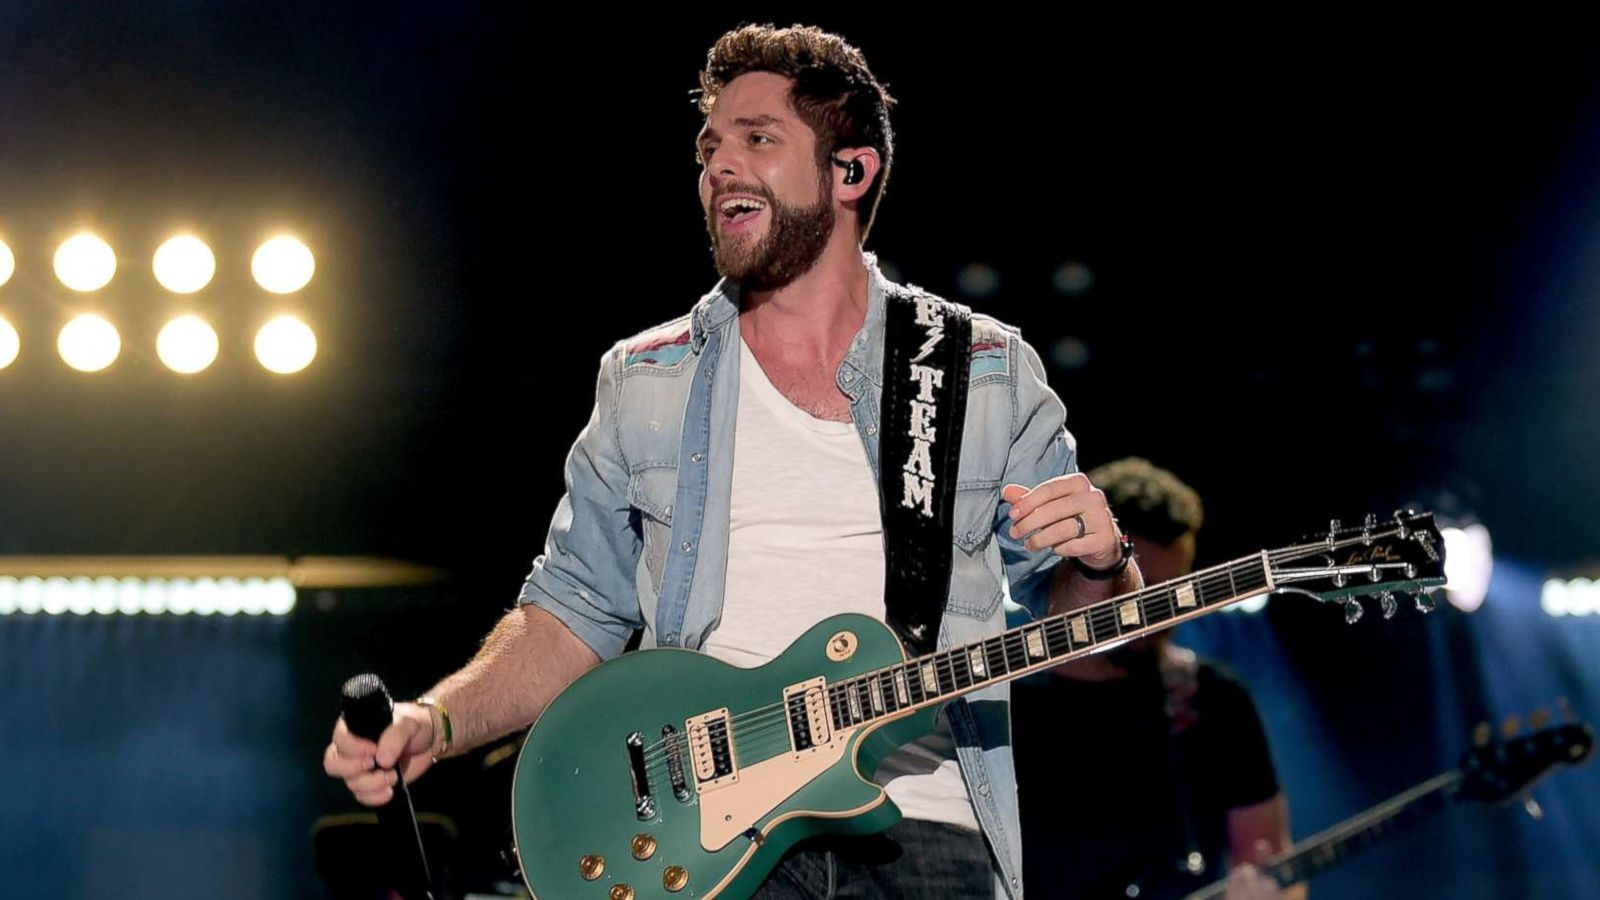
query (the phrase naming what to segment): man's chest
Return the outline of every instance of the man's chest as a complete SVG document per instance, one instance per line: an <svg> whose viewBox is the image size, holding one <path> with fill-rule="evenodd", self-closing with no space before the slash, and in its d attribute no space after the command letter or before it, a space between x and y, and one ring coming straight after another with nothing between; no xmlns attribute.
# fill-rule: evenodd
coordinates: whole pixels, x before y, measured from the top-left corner
<svg viewBox="0 0 1600 900"><path fill-rule="evenodd" d="M834 381L830 370L786 363L778 360L768 360L760 363L767 377L775 388L793 405L814 417L834 422L847 422L851 420L850 397L842 392Z"/></svg>

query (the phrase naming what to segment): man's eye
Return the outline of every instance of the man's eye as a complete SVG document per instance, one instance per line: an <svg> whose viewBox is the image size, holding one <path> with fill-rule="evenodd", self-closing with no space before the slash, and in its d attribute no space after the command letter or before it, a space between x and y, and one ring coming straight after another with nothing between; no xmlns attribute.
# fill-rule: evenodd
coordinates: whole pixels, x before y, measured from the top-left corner
<svg viewBox="0 0 1600 900"><path fill-rule="evenodd" d="M771 143L772 139L767 135L759 133L752 134L750 139L753 144L759 140L767 142L767 143Z"/></svg>

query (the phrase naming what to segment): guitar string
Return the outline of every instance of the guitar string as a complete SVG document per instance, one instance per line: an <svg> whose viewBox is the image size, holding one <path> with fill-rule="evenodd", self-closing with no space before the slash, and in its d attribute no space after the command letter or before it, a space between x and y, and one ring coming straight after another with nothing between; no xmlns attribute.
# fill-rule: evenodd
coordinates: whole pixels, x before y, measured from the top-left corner
<svg viewBox="0 0 1600 900"><path fill-rule="evenodd" d="M1052 627L1066 628L1069 620L1078 615L1088 620L1092 640L1088 647L1113 641L1121 637L1096 637L1109 618L1112 628L1121 633L1117 620L1121 608L1131 601L1139 601L1141 611L1147 612L1150 601L1159 600L1166 603L1164 622L1176 616L1174 602L1178 586L1168 582L1122 597L1109 599L1039 624L1037 632L1046 643L1046 655L1029 663L1024 646L1024 666L1055 659L1057 654L1048 653L1049 632ZM786 735L790 698L737 714L727 721L731 740L749 743L767 729ZM828 685L829 699L835 703L848 703L854 686L876 677L881 685L885 676L891 677L896 667L907 671L907 682L920 675L929 661L925 656L920 662L910 661L859 675ZM1236 589L1235 574L1261 575L1254 567L1261 561L1255 557L1246 557L1182 579L1187 583L1197 585L1201 597L1225 578ZM970 655L974 650L982 653L986 672L988 668L988 643L996 638L989 639L940 652L932 662L937 676L951 675L950 682L959 686L955 674L956 659L966 660L971 676ZM1366 537L1353 537L1330 544L1326 541L1282 548L1267 554L1273 564L1320 554L1366 542ZM1010 674L1012 644L1026 642L1025 628L1002 637L1001 648ZM655 765L670 755L665 746L667 738L645 747L647 765ZM1371 540L1380 540L1398 533L1393 531L1371 534ZM942 689L936 695L920 689L925 699L953 692ZM1262 587L1264 583L1245 588L1242 593ZM862 718L868 722L882 713ZM1204 607L1214 606L1216 602L1202 602ZM1147 614L1139 625L1144 625L1150 618ZM1073 641L1068 638L1069 653Z"/></svg>

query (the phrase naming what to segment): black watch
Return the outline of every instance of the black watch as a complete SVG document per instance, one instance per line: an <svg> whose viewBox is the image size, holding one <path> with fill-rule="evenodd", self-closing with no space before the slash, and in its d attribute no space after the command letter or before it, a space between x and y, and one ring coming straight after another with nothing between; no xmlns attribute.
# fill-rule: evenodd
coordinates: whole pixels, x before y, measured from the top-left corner
<svg viewBox="0 0 1600 900"><path fill-rule="evenodd" d="M1135 549L1131 538L1124 534L1121 540L1121 557L1117 563L1108 569L1096 569L1086 565L1079 556L1071 558L1078 572L1088 579L1099 581L1109 580L1119 575L1125 570L1135 554Z"/></svg>

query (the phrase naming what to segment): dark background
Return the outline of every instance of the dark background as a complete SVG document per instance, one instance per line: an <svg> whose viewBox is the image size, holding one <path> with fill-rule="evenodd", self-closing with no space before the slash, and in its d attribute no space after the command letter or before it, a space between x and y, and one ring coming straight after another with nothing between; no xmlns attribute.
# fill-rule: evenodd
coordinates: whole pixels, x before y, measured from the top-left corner
<svg viewBox="0 0 1600 900"><path fill-rule="evenodd" d="M0 234L18 257L0 309L22 332L23 356L0 374L0 554L375 554L435 563L454 577L436 590L319 593L283 622L0 618L0 773L0 895L315 895L308 830L315 815L354 808L318 762L343 676L374 666L407 695L458 665L517 592L561 491L561 461L591 407L598 358L616 339L683 312L716 281L694 186L695 76L714 37L743 20L814 23L846 34L897 98L895 167L869 248L906 279L1018 325L1047 359L1086 467L1136 452L1176 471L1207 498L1202 564L1288 541L1327 522L1415 503L1491 529L1497 580L1484 610L1342 628L1336 612L1290 606L1191 626L1191 641L1224 657L1257 688L1302 836L1452 764L1475 718L1593 694L1597 622L1543 617L1536 597L1543 576L1592 572L1600 542L1596 342L1600 335L1600 52L1595 18L1334 12L1051 14L999 7L948 17L849 6L638 15L473 4L0 3ZM1475 809L1313 885L1320 896L1583 892L1600 885L1593 858L1575 849L1597 835L1592 799L1535 826ZM196 229L218 253L218 279L197 298L223 338L222 358L203 377L173 377L153 357L153 332L177 306L148 276L152 250L177 228ZM278 227L299 232L318 256L317 278L292 301L269 297L248 279L249 252ZM319 358L299 377L270 377L249 356L253 328L283 309L301 312L319 333ZM48 262L59 240L91 225L119 251L113 284L87 301L55 283ZM124 357L95 377L68 371L52 352L66 314L93 307L122 328ZM1051 277L1068 260L1094 273L1087 293L1064 296ZM462 762L429 802L488 789ZM970 263L993 267L999 289L973 297L959 276ZM1560 782L1579 799L1599 787L1588 770Z"/></svg>

